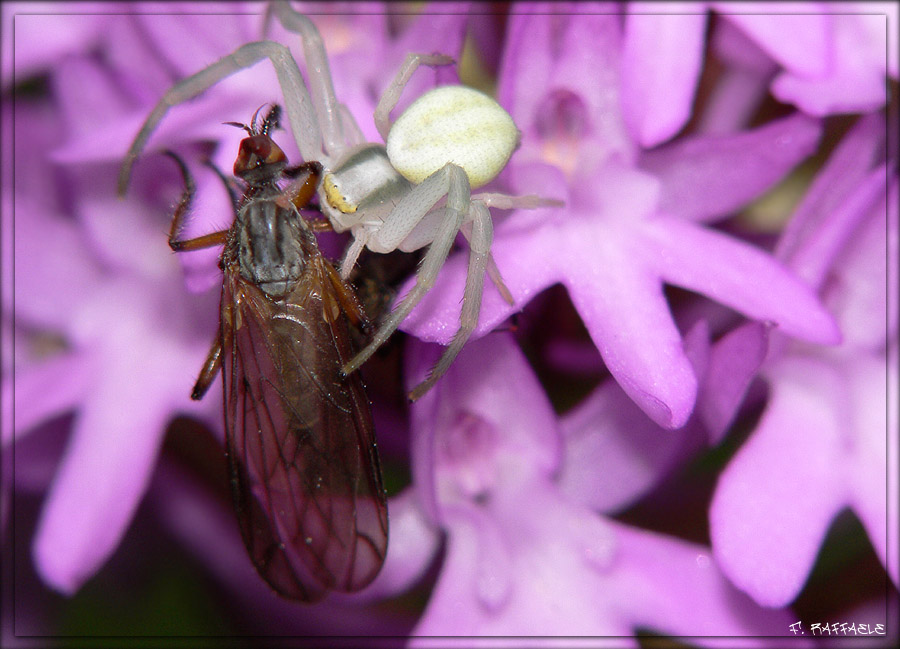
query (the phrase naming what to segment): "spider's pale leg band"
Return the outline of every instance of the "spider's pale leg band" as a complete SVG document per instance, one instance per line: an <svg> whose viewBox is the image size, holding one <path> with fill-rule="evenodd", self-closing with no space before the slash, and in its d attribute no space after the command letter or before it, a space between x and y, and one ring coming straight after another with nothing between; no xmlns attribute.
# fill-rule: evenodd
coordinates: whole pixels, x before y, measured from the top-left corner
<svg viewBox="0 0 900 649"><path fill-rule="evenodd" d="M500 271L496 264L493 254L488 254L487 263L487 273L490 278L500 293L502 298L511 306L514 306L515 302L511 292L503 280Z"/></svg>
<svg viewBox="0 0 900 649"><path fill-rule="evenodd" d="M492 219L486 206L478 201L470 204L470 214L473 218L472 234L469 239L470 247L468 267L464 295L460 317L460 327L436 364L431 368L426 379L414 388L408 395L411 401L415 401L423 395L444 375L466 343L477 324L481 306L485 273L492 241Z"/></svg>
<svg viewBox="0 0 900 649"><path fill-rule="evenodd" d="M266 58L271 60L283 92L286 109L293 133L301 154L305 160L318 160L322 154L322 145L318 127L313 120L314 115L310 98L299 69L288 48L270 41L260 41L247 44L179 83L169 90L156 105L141 128L126 156L118 178L118 193L124 196L134 162L145 146L150 136L169 109L200 94L221 80Z"/></svg>
<svg viewBox="0 0 900 649"><path fill-rule="evenodd" d="M388 339L433 285L440 269L444 264L454 240L469 210L470 194L468 180L464 170L456 165L448 163L412 190L397 207L391 217L401 214L407 218L390 228L384 227L376 234L389 233L398 238L389 250L393 250L419 220L443 194L447 196L445 217L441 221L438 229L417 273L416 283L376 333L371 342L343 367L344 374L348 374L357 369ZM392 224L394 219L390 218L385 225ZM408 218L416 215L416 211L420 212L416 218Z"/></svg>
<svg viewBox="0 0 900 649"><path fill-rule="evenodd" d="M364 230L362 231L353 233L353 239L351 243L348 247L340 266L340 274L343 280L347 280L358 258L368 241L368 233Z"/></svg>
<svg viewBox="0 0 900 649"><path fill-rule="evenodd" d="M480 200L489 208L495 208L504 210L523 209L535 209L543 207L562 207L566 204L561 200L542 197L533 194L518 196L496 193L485 192L487 193L472 194L472 200Z"/></svg>
<svg viewBox="0 0 900 649"><path fill-rule="evenodd" d="M514 298L505 283L495 261L492 252L487 252L486 268L482 272L486 271L492 281L503 299L512 307L515 303ZM461 231L469 243L470 247L472 246L472 231L475 224L476 216L474 210L470 210L470 215L473 219L463 224ZM483 202L475 200L475 194L472 198L473 208L476 203L479 205L484 206ZM491 222L491 231L493 225Z"/></svg>
<svg viewBox="0 0 900 649"><path fill-rule="evenodd" d="M342 103L339 106L342 121L344 137L347 141L348 146L352 147L366 142L366 138L347 106Z"/></svg>
<svg viewBox="0 0 900 649"><path fill-rule="evenodd" d="M344 147L341 109L336 98L328 61L321 35L310 19L298 13L286 1L272 2L267 11L273 13L285 29L300 35L308 74L313 105L319 121L326 151L329 157L338 154ZM308 161L319 158L309 158L304 153L304 159Z"/></svg>
<svg viewBox="0 0 900 649"><path fill-rule="evenodd" d="M374 112L374 120L377 129L386 143L390 125L390 113L396 105L405 87L415 70L421 65L434 66L449 65L454 63L454 59L448 55L438 54L425 54L409 53L394 79L381 96Z"/></svg>

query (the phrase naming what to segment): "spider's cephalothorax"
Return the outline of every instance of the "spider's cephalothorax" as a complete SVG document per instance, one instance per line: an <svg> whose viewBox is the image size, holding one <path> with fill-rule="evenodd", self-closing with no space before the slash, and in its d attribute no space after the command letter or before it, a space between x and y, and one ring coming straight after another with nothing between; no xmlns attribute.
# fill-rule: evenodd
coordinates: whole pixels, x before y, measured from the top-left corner
<svg viewBox="0 0 900 649"><path fill-rule="evenodd" d="M354 236L341 265L341 274L346 279L363 248L379 253L428 247L417 274L416 283L381 326L369 344L343 368L347 374L355 370L392 334L433 285L459 231L469 240L470 254L458 332L425 381L409 392L412 400L422 395L444 374L476 326L480 310L485 272L489 275L506 301L514 302L490 254L493 230L489 208L526 209L562 204L533 195L523 196L471 192L496 178L518 145L520 134L509 114L492 97L460 85L438 87L420 96L392 125L389 117L410 77L420 65L436 66L452 64L453 58L439 54L409 54L376 106L374 120L384 143L366 143L348 110L336 98L322 38L310 19L294 11L286 2L274 2L268 8L287 30L300 34L312 93L307 89L295 60L285 46L271 41L251 42L176 85L161 99L134 141L120 175L120 188L127 183L131 165L168 108L201 93L225 77L269 57L279 78L292 131L303 159L322 161L324 178L318 190L320 207L336 231L348 231Z"/></svg>

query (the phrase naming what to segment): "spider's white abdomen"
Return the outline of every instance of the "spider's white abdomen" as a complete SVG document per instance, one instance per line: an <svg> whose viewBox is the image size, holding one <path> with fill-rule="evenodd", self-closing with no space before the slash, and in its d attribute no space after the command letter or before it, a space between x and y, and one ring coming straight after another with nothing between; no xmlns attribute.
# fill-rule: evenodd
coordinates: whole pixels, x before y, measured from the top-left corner
<svg viewBox="0 0 900 649"><path fill-rule="evenodd" d="M511 117L495 100L483 93L465 86L445 86L431 90L420 97L398 118L389 131L386 147L391 164L407 179L417 184L448 163L453 162L465 170L472 188L480 187L496 177L505 166L519 142L520 134Z"/></svg>

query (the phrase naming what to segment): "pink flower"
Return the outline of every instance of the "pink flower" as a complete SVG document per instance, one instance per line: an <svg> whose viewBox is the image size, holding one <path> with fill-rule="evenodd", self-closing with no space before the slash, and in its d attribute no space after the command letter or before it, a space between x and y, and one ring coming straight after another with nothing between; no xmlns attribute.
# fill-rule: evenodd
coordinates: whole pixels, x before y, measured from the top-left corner
<svg viewBox="0 0 900 649"><path fill-rule="evenodd" d="M447 533L447 548L435 588L415 631L414 645L430 646L427 636L630 636L637 627L678 636L788 635L789 616L784 611L769 611L755 606L726 582L711 559L707 548L618 523L597 514L584 503L561 490L555 477L560 469L562 438L551 406L516 344L508 334L491 334L468 346L439 385L413 406L413 468L421 517ZM427 369L431 360L425 355L411 372L410 384ZM601 472L607 468L599 461L594 470Z"/></svg>
<svg viewBox="0 0 900 649"><path fill-rule="evenodd" d="M513 189L564 199L566 207L516 213L495 225L493 256L519 306L556 282L563 284L611 373L632 399L658 424L671 429L684 425L694 406L697 384L662 289L665 282L700 293L757 320L772 322L789 335L823 345L838 341L836 324L807 287L773 257L745 242L693 222L723 218L768 188L815 148L819 133L818 122L798 115L734 136L690 137L644 154L625 128L620 84L623 77L621 26L615 15L585 15L590 5L579 5L580 14L554 16L520 14L512 17L499 94L523 132L523 143L507 170ZM444 268L435 286L403 326L419 338L446 343L454 331L465 272L465 259L461 255ZM488 332L513 311L492 287L486 287L481 319L475 335ZM554 5L551 12L567 12L564 6ZM544 10L536 5L525 5L527 11Z"/></svg>
<svg viewBox="0 0 900 649"><path fill-rule="evenodd" d="M750 2L670 3L664 5L630 1L624 29L622 105L626 122L633 137L646 147L656 146L674 136L688 122L702 68L705 33L709 22L708 9L713 9L720 20L712 34L716 52L727 64L718 92L738 93L740 99L728 105L733 119L744 116L761 100L768 86L777 100L794 105L812 116L877 110L887 103L887 78L898 79L897 38L898 12L894 2L854 3L783 2L778 4Z"/></svg>
<svg viewBox="0 0 900 649"><path fill-rule="evenodd" d="M770 353L760 369L769 385L770 398L758 427L721 476L710 513L713 547L718 561L734 583L765 606L782 606L792 601L803 587L832 519L844 508L850 508L862 523L877 554L895 585L898 581L897 536L897 487L896 404L889 409L886 376L897 376L897 315L896 292L896 266L886 266L886 259L895 259L898 245L897 204L898 181L894 167L885 165L885 137L882 119L875 115L862 119L845 138L816 179L778 243L778 254L820 293L841 324L844 341L838 348L825 349L788 341L776 331L769 334ZM766 333L751 325L733 333L752 344ZM730 372L732 363L721 362L718 377Z"/></svg>

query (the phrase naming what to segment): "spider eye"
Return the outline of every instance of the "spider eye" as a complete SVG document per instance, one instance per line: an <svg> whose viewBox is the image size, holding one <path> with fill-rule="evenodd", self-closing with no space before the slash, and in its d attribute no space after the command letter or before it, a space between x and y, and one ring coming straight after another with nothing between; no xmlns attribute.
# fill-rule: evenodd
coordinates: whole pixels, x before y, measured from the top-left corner
<svg viewBox="0 0 900 649"><path fill-rule="evenodd" d="M262 166L282 163L286 162L286 156L277 144L268 135L256 135L242 139L239 152L234 164L234 172L235 176L241 176L252 170Z"/></svg>

